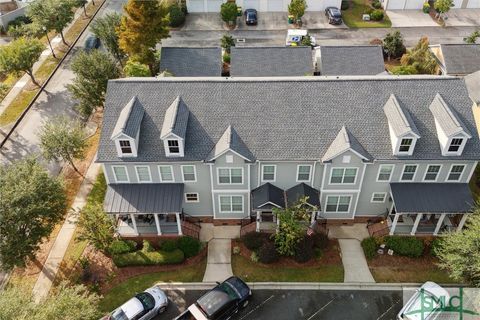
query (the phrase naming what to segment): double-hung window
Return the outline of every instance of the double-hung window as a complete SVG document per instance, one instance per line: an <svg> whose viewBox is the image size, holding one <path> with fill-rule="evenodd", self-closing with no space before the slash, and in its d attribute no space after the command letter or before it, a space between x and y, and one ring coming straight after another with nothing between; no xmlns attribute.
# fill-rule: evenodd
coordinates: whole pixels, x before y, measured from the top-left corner
<svg viewBox="0 0 480 320"><path fill-rule="evenodd" d="M183 180L185 182L196 182L196 170L194 165L185 165L181 166L182 170Z"/></svg>
<svg viewBox="0 0 480 320"><path fill-rule="evenodd" d="M159 170L160 178L161 182L174 182L174 178L172 168L172 166L159 166Z"/></svg>
<svg viewBox="0 0 480 320"><path fill-rule="evenodd" d="M297 180L298 182L305 181L310 181L310 177L312 165L298 165L297 168Z"/></svg>
<svg viewBox="0 0 480 320"><path fill-rule="evenodd" d="M176 154L180 153L179 141L177 140L169 140L167 141L169 153L172 154Z"/></svg>
<svg viewBox="0 0 480 320"><path fill-rule="evenodd" d="M119 143L122 154L131 154L132 152L132 150L131 145L129 140L120 140Z"/></svg>
<svg viewBox="0 0 480 320"><path fill-rule="evenodd" d="M377 181L381 181L388 182L390 181L394 166L393 164L383 164L385 165L380 165L379 172L378 171Z"/></svg>
<svg viewBox="0 0 480 320"><path fill-rule="evenodd" d="M424 181L436 181L438 177L441 167L441 165L429 165L427 168L424 179Z"/></svg>
<svg viewBox="0 0 480 320"><path fill-rule="evenodd" d="M450 145L448 149L448 152L458 152L460 148L463 143L463 139L459 138L454 138L453 140L452 138Z"/></svg>
<svg viewBox="0 0 480 320"><path fill-rule="evenodd" d="M417 167L417 165L405 165L403 171L401 178L401 181L413 181L416 173Z"/></svg>
<svg viewBox="0 0 480 320"><path fill-rule="evenodd" d="M405 138L401 140L399 148L399 152L402 153L409 153L413 143L413 139L411 138Z"/></svg>
<svg viewBox="0 0 480 320"><path fill-rule="evenodd" d="M219 168L218 171L218 183L221 184L242 184L243 182L243 169L241 168Z"/></svg>
<svg viewBox="0 0 480 320"><path fill-rule="evenodd" d="M135 167L138 180L138 182L150 182L152 181L150 172L150 168L147 166L137 166Z"/></svg>
<svg viewBox="0 0 480 320"><path fill-rule="evenodd" d="M331 184L354 184L356 179L357 169L355 168L333 168L332 171L330 181Z"/></svg>
<svg viewBox="0 0 480 320"><path fill-rule="evenodd" d="M129 179L127 169L125 166L113 166L112 168L116 182L129 182Z"/></svg>
<svg viewBox="0 0 480 320"><path fill-rule="evenodd" d="M199 202L199 194L197 193L185 193L185 202L188 203L195 203Z"/></svg>
<svg viewBox="0 0 480 320"><path fill-rule="evenodd" d="M262 181L275 181L276 173L276 166L274 165L263 165L262 168Z"/></svg>
<svg viewBox="0 0 480 320"><path fill-rule="evenodd" d="M351 200L351 196L335 196L331 195L333 196L327 196L326 212L348 212Z"/></svg>
<svg viewBox="0 0 480 320"><path fill-rule="evenodd" d="M243 196L228 195L221 195L223 196L219 196L220 208L220 212L223 213L240 213L244 211L243 208Z"/></svg>
<svg viewBox="0 0 480 320"><path fill-rule="evenodd" d="M465 168L465 165L452 165L448 176L447 179L447 181L459 181L461 178Z"/></svg>
<svg viewBox="0 0 480 320"><path fill-rule="evenodd" d="M386 198L386 193L382 192L376 192L372 194L371 202L374 203L384 203Z"/></svg>

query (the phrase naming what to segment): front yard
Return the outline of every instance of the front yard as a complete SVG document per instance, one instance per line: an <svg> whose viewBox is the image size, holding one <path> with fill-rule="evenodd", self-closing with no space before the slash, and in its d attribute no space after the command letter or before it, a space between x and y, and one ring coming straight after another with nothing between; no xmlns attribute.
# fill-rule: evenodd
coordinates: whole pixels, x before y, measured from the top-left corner
<svg viewBox="0 0 480 320"><path fill-rule="evenodd" d="M349 7L347 10L342 10L342 15L345 25L351 28L391 28L391 22L386 13L387 12L383 12L384 16L383 20L377 21L363 21L362 17L366 10L372 9L370 5L372 0L351 0Z"/></svg>

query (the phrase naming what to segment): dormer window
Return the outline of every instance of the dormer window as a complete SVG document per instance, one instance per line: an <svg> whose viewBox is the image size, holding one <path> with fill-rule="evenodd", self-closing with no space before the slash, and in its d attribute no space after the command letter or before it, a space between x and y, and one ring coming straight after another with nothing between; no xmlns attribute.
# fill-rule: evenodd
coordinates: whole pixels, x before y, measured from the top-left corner
<svg viewBox="0 0 480 320"><path fill-rule="evenodd" d="M464 140L460 138L453 138L448 149L448 152L452 152L457 153L462 145Z"/></svg>
<svg viewBox="0 0 480 320"><path fill-rule="evenodd" d="M121 140L119 141L120 149L122 154L132 154L132 150L131 145L129 140Z"/></svg>
<svg viewBox="0 0 480 320"><path fill-rule="evenodd" d="M188 124L189 112L185 104L180 97L177 97L165 112L163 126L160 135L160 139L163 141L165 153L167 157L184 157L185 143L187 124Z"/></svg>
<svg viewBox="0 0 480 320"><path fill-rule="evenodd" d="M178 140L168 140L168 145L169 153L172 154L178 154L180 151L179 144Z"/></svg>
<svg viewBox="0 0 480 320"><path fill-rule="evenodd" d="M115 145L118 157L137 157L139 144L138 144L140 133L141 124L144 114L144 109L136 97L133 97L125 107L121 111L110 138Z"/></svg>
<svg viewBox="0 0 480 320"><path fill-rule="evenodd" d="M402 139L400 144L399 151L401 153L409 153L413 142L413 139L409 138L405 138L403 139Z"/></svg>

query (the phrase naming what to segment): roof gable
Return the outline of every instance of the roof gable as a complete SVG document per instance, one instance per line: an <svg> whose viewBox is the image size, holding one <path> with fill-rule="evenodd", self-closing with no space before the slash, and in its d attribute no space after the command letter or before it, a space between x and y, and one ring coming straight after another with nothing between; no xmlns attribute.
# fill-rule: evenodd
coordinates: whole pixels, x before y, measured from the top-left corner
<svg viewBox="0 0 480 320"><path fill-rule="evenodd" d="M460 134L462 134L470 138L472 137L469 131L460 119L454 110L449 107L449 106L438 92L429 107L436 121L444 133L447 137L451 137Z"/></svg>
<svg viewBox="0 0 480 320"><path fill-rule="evenodd" d="M144 114L144 110L137 97L138 96L134 96L124 107L121 111L111 135L111 139L115 139L123 135L127 136L133 139L135 139L140 129L141 124Z"/></svg>
<svg viewBox="0 0 480 320"><path fill-rule="evenodd" d="M420 138L419 132L408 110L399 102L393 93L389 98L383 109L388 121L394 132L397 137L403 136L407 134L412 134L418 138Z"/></svg>
<svg viewBox="0 0 480 320"><path fill-rule="evenodd" d="M352 151L364 160L369 161L372 159L371 155L367 152L354 136L347 130L345 126L343 126L339 132L336 137L330 145L322 158L322 162L327 162L342 154L347 151Z"/></svg>
<svg viewBox="0 0 480 320"><path fill-rule="evenodd" d="M207 157L207 161L212 161L216 159L228 151L232 151L233 152L242 158L247 161L254 162L255 158L233 127L230 125L225 131Z"/></svg>
<svg viewBox="0 0 480 320"><path fill-rule="evenodd" d="M270 209L274 207L281 208L285 208L285 199L283 190L275 186L270 183L266 183L251 191L252 199L252 207L255 211L255 209Z"/></svg>
<svg viewBox="0 0 480 320"><path fill-rule="evenodd" d="M317 209L320 209L320 199L319 197L320 193L319 191L304 183L300 183L286 190L285 192L287 200L287 205L290 206L294 205L303 197L308 197L307 203L311 206L317 207Z"/></svg>
<svg viewBox="0 0 480 320"><path fill-rule="evenodd" d="M189 111L185 104L182 100L180 96L178 96L167 109L165 112L165 115L160 136L161 139L164 139L171 134L185 140L185 137L188 123Z"/></svg>

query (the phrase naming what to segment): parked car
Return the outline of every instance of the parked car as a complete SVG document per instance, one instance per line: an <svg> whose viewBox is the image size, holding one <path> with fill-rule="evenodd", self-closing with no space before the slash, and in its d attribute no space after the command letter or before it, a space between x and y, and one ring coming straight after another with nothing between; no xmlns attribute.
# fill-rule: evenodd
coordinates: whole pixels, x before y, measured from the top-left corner
<svg viewBox="0 0 480 320"><path fill-rule="evenodd" d="M248 285L239 278L234 276L233 276L221 283L216 282L218 285L206 293L201 297L185 311L173 320L222 320L229 319L242 308L247 306L252 293Z"/></svg>
<svg viewBox="0 0 480 320"><path fill-rule="evenodd" d="M310 42L312 47L316 47L316 40L314 36L309 35L307 30L303 29L289 29L287 32L286 42L286 46L300 46L302 43L303 38L308 37L306 36L310 37Z"/></svg>
<svg viewBox="0 0 480 320"><path fill-rule="evenodd" d="M149 320L162 313L165 311L168 305L168 299L165 293L157 286L146 289L144 292L137 294L132 298L103 318L101 320Z"/></svg>
<svg viewBox="0 0 480 320"><path fill-rule="evenodd" d="M338 8L334 7L327 7L325 10L325 14L328 19L330 25L331 24L337 25L342 24L342 17L341 12Z"/></svg>
<svg viewBox="0 0 480 320"><path fill-rule="evenodd" d="M245 23L248 25L257 25L258 21L257 20L257 10L255 9L246 9L244 13L245 17Z"/></svg>
<svg viewBox="0 0 480 320"><path fill-rule="evenodd" d="M443 288L437 284L433 282L425 282L414 294L398 313L397 318L399 320L418 320L416 319L432 320L436 319L441 313L440 309L442 306L440 301L442 300L447 302L450 300L450 296L448 292ZM423 296L429 298L427 299L432 299L434 305L432 310L427 310L423 311L423 317L419 312L422 308L422 298L421 291L423 291Z"/></svg>
<svg viewBox="0 0 480 320"><path fill-rule="evenodd" d="M88 52L94 49L98 49L99 48L101 43L99 38L93 35L89 35L85 41L84 46L84 50Z"/></svg>

